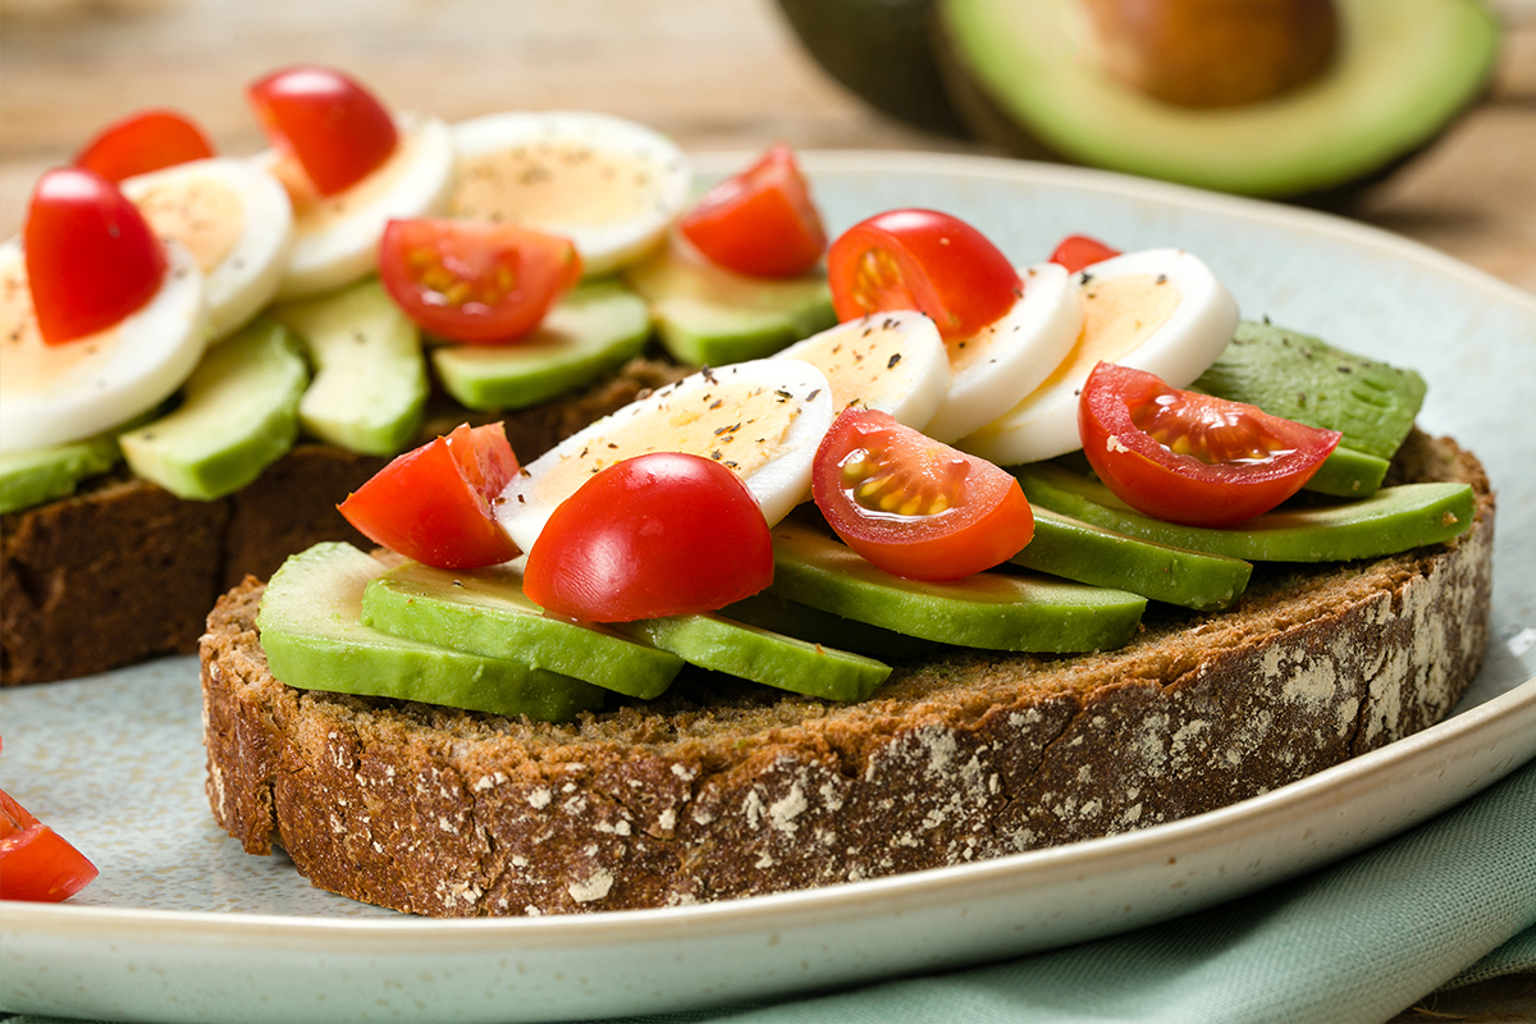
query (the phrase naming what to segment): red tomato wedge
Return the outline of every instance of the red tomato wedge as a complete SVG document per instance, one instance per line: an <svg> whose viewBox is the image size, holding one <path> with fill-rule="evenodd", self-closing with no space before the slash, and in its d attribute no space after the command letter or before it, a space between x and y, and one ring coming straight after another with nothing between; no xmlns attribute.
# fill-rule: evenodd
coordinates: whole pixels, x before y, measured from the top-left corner
<svg viewBox="0 0 1536 1024"><path fill-rule="evenodd" d="M163 248L136 207L108 180L88 168L66 167L46 171L33 192L23 233L27 278L42 339L49 344L61 344L102 331L144 306L162 286L167 266Z"/></svg>
<svg viewBox="0 0 1536 1024"><path fill-rule="evenodd" d="M58 902L75 894L97 877L98 869L71 844L28 812L8 794L0 790L0 899L41 902Z"/></svg>
<svg viewBox="0 0 1536 1024"><path fill-rule="evenodd" d="M958 579L991 568L1023 549L1034 536L1033 513L1017 480L999 467L934 440L881 412L848 408L837 417L818 450L813 469L814 502L837 534L853 549L878 567L897 575L926 580Z"/></svg>
<svg viewBox="0 0 1536 1024"><path fill-rule="evenodd" d="M580 280L583 266L571 240L510 224L425 218L389 221L380 244L379 271L382 282L396 302L423 330L446 339L478 344L495 344L513 341L535 329L556 302Z"/></svg>
<svg viewBox="0 0 1536 1024"><path fill-rule="evenodd" d="M215 150L199 127L183 115L171 110L151 109L133 114L106 127L85 146L75 158L74 164L94 171L115 183L129 177L200 159L213 157Z"/></svg>
<svg viewBox="0 0 1536 1024"><path fill-rule="evenodd" d="M617 463L598 472L556 508L529 553L524 576L524 593L552 614L580 620L614 622L713 611L768 587L774 575L770 530L759 505L744 483L722 464L697 455L657 451Z"/></svg>
<svg viewBox="0 0 1536 1024"><path fill-rule="evenodd" d="M1086 457L1106 486L1130 506L1146 514L1172 522L1209 527L1229 526L1270 510L1300 489L1339 443L1340 435L1267 414L1256 407L1170 387L1154 374L1101 361L1086 380L1079 403L1079 427Z"/></svg>
<svg viewBox="0 0 1536 1024"><path fill-rule="evenodd" d="M779 143L768 150L752 167L708 190L681 220L678 228L691 243L713 262L741 274L764 277L785 277L803 274L815 266L826 249L827 241L822 221L790 146Z"/></svg>
<svg viewBox="0 0 1536 1024"><path fill-rule="evenodd" d="M955 217L929 210L903 209L881 213L852 227L833 243L828 254L828 276L836 312L841 322L888 310L911 309L923 312L934 321L945 341L968 338L1005 314L1022 294L1023 285L1013 265L981 232Z"/></svg>
<svg viewBox="0 0 1536 1024"><path fill-rule="evenodd" d="M346 190L380 167L393 153L399 140L395 121L379 100L353 79L337 71L319 66L297 66L274 72L247 87L247 96L273 146L296 159L320 195L329 196Z"/></svg>
<svg viewBox="0 0 1536 1024"><path fill-rule="evenodd" d="M1121 251L1112 248L1090 237L1079 235L1073 235L1062 240L1049 258L1049 262L1057 263L1062 266L1070 273L1077 273L1087 266L1120 255Z"/></svg>
<svg viewBox="0 0 1536 1024"><path fill-rule="evenodd" d="M518 556L519 550L496 523L492 505L519 468L500 422L472 428L465 424L423 446L396 458L337 507L350 523L371 540L419 562L441 568L466 569L498 564Z"/></svg>

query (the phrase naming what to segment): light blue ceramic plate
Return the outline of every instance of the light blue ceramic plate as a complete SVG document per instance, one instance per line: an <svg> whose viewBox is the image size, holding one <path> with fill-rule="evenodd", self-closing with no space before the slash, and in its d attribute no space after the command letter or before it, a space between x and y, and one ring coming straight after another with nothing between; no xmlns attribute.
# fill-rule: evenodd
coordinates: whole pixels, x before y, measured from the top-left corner
<svg viewBox="0 0 1536 1024"><path fill-rule="evenodd" d="M1494 634L1487 665L1457 716L1425 732L1268 795L1211 814L1118 837L909 876L709 906L564 918L453 922L408 919L310 889L282 858L250 858L211 822L204 798L196 663L174 659L90 679L0 694L0 785L44 815L103 868L99 880L67 906L0 905L0 1003L5 1009L129 1020L297 1021L413 1019L496 1021L586 1018L700 1006L998 958L1145 924L1240 894L1347 854L1458 802L1536 754L1536 475L1530 471L1530 385L1536 378L1536 298L1405 240L1322 215L1081 170L979 158L833 152L804 158L833 232L886 207L928 205L977 224L1019 264L1043 259L1064 234L1086 232L1124 249L1176 245L1200 254L1237 295L1242 309L1421 371L1432 385L1421 423L1478 452L1499 489ZM741 154L699 158L701 170L718 173L745 165Z"/></svg>

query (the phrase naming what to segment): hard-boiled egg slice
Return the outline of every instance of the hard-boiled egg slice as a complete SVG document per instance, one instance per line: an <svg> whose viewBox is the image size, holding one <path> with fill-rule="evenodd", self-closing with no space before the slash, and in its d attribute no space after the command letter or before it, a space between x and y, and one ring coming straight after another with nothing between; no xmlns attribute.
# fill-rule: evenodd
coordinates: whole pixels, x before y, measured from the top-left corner
<svg viewBox="0 0 1536 1024"><path fill-rule="evenodd" d="M274 152L257 159L287 181L294 206L294 245L279 295L286 300L338 288L376 270L379 241L388 220L438 215L444 211L453 182L455 154L448 124L435 117L406 114L398 116L399 143L386 162L357 184L335 195L321 197L304 182L293 180L293 165L281 161Z"/></svg>
<svg viewBox="0 0 1536 1024"><path fill-rule="evenodd" d="M1005 466L1056 457L1081 447L1076 423L1080 388L1098 361L1114 362L1155 373L1174 387L1184 387L1202 373L1228 345L1239 318L1236 300L1200 259L1179 249L1158 249L1129 253L1092 265L1074 277L1083 301L1083 331L1067 359L1034 391L1003 416L960 440L956 446Z"/></svg>
<svg viewBox="0 0 1536 1024"><path fill-rule="evenodd" d="M831 386L834 408L839 411L853 404L888 413L905 425L922 431L944 400L950 385L950 357L933 321L917 311L891 311L844 322L794 344L778 353L774 358L800 359L821 369Z"/></svg>
<svg viewBox="0 0 1536 1024"><path fill-rule="evenodd" d="M25 261L20 244L13 241L0 246L0 451L36 448L88 438L122 424L166 399L183 383L207 347L202 276L192 255L176 242L167 243L167 272L161 287L148 303L109 329L59 345L45 344L39 331L27 283Z"/></svg>
<svg viewBox="0 0 1536 1024"><path fill-rule="evenodd" d="M925 430L940 441L953 442L1004 415L1042 383L1070 352L1083 326L1083 304L1074 278L1059 264L1041 263L1018 271L1025 291L1004 316L969 338L949 343L949 358L952 380L946 399Z"/></svg>
<svg viewBox="0 0 1536 1024"><path fill-rule="evenodd" d="M831 388L825 376L811 364L792 359L763 359L701 371L638 400L583 429L528 465L501 495L495 511L503 527L522 550L528 552L555 508L593 474L624 459L655 451L685 452L715 459L736 472L757 499L771 526L808 496L814 455L835 414Z"/></svg>
<svg viewBox="0 0 1536 1024"><path fill-rule="evenodd" d="M687 159L669 139L649 128L624 119L593 112L512 112L485 116L455 125L453 133L459 154L459 169L449 208L453 217L512 222L572 239L589 277L608 273L634 260L658 243L690 198L691 170Z"/></svg>
<svg viewBox="0 0 1536 1024"><path fill-rule="evenodd" d="M275 176L251 162L226 158L211 158L178 165L123 181L122 192L135 203L156 235L178 241L192 253L205 277L204 293L210 339L218 340L244 324L274 297L286 271L293 238L293 215L288 193Z"/></svg>

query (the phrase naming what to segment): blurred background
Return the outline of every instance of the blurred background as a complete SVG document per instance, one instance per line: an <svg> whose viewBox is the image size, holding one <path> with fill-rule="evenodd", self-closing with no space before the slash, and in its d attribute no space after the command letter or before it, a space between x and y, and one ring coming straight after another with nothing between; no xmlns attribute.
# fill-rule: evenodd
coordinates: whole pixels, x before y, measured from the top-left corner
<svg viewBox="0 0 1536 1024"><path fill-rule="evenodd" d="M243 85L275 67L298 62L330 63L356 75L395 108L432 111L451 121L503 109L598 109L633 118L672 135L686 150L758 150L779 139L802 149L892 149L1004 154L997 141L970 138L937 87L926 40L934 0L633 0L260 0L0 0L0 238L17 231L32 183L44 168L67 160L95 131L117 118L149 105L179 108L202 124L222 153L252 153L263 145L243 97ZM1434 142L1381 181L1328 198L1335 209L1426 243L1521 287L1536 292L1536 0L1490 0L1505 29L1502 47L1487 79L1461 117L1433 128ZM844 82L868 94L895 83L908 92L877 109ZM842 26L816 12L843 12Z"/></svg>

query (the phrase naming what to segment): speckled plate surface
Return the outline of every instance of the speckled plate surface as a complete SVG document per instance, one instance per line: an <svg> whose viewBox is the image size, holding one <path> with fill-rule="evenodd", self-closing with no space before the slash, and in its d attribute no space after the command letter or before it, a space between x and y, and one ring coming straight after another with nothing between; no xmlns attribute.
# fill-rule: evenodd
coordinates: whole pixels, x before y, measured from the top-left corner
<svg viewBox="0 0 1536 1024"><path fill-rule="evenodd" d="M804 158L833 232L890 206L934 206L978 224L1019 264L1042 258L1065 233L1086 232L1125 249L1177 244L1201 255L1236 294L1246 317L1265 315L1361 352L1418 368L1432 384L1420 422L1478 452L1499 490L1493 634L1487 665L1455 717L1432 729L1278 791L1211 814L1122 836L907 876L708 906L561 918L450 922L408 918L311 889L282 857L249 857L214 825L203 797L197 664L174 658L99 677L0 693L0 785L45 817L103 868L99 880L66 906L0 905L0 1008L128 1020L303 1021L413 1019L480 1021L575 1019L710 1005L974 962L1063 944L1174 916L1272 883L1357 850L1462 800L1536 754L1536 475L1529 472L1527 390L1536 373L1536 299L1411 242L1322 215L1098 173L984 158L829 152ZM741 167L746 154L699 157L703 172Z"/></svg>

